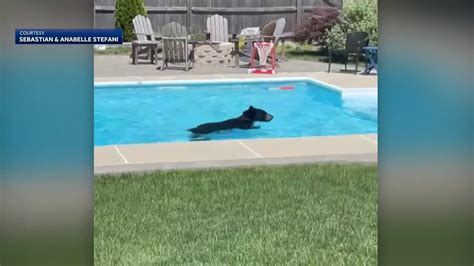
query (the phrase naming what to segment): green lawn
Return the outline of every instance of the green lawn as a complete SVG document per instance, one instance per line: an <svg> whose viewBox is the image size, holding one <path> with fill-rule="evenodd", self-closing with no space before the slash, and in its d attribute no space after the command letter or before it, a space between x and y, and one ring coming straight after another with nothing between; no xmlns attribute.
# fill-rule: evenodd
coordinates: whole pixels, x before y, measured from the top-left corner
<svg viewBox="0 0 474 266"><path fill-rule="evenodd" d="M350 265L375 265L377 256L377 183L375 166L337 165L321 165L243 168L219 170L155 172L148 174L126 174L118 176L97 176L95 183L95 264L100 265L135 265L196 263L213 264L287 264Z"/></svg>
<svg viewBox="0 0 474 266"><path fill-rule="evenodd" d="M132 50L131 47L125 46L119 46L112 48L108 48L104 50L94 50L94 54L97 55L130 55Z"/></svg>
<svg viewBox="0 0 474 266"><path fill-rule="evenodd" d="M290 60L294 60L311 61L316 62L322 59L326 59L327 55L323 52L321 47L317 47L313 45L307 44L299 44L295 43L291 45L285 45L285 57ZM280 53L282 47L280 44L277 48L277 53Z"/></svg>

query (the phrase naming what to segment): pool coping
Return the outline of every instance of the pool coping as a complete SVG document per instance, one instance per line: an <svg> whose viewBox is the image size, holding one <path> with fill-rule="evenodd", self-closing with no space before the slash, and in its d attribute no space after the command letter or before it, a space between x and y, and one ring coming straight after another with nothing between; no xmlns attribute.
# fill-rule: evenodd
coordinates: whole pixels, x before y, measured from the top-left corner
<svg viewBox="0 0 474 266"><path fill-rule="evenodd" d="M199 142L183 142L98 146L94 147L94 156L95 174L109 174L129 172L138 172L160 170L217 168L265 165L274 165L320 163L343 163L376 164L378 149L377 133L373 134L362 134L327 136L287 138L247 139L237 140L222 140ZM343 88L309 76L300 77L288 76L290 77L227 78L212 80L207 79L167 80L142 79L138 77L121 79L121 81L95 81L95 86L160 85L213 84L220 83L245 82L288 81L303 81L312 83L340 93L342 97L355 93L377 93L377 88L367 87Z"/></svg>
<svg viewBox="0 0 474 266"><path fill-rule="evenodd" d="M229 140L220 140L212 141L142 144L111 145L95 147L95 174L133 172L157 170L214 168L266 165L304 164L317 162L354 163L373 164L377 163L377 151L378 147L377 134L362 134L358 135L349 135L314 137L282 138Z"/></svg>
<svg viewBox="0 0 474 266"><path fill-rule="evenodd" d="M198 79L176 80L145 80L123 81L98 81L94 82L94 87L102 89L111 86L131 86L142 85L146 86L161 85L165 86L168 85L180 85L213 84L242 83L242 82L249 83L279 82L283 81L294 82L308 82L342 94L347 93L377 93L377 87L351 88L344 88L337 86L331 84L312 77L266 77L264 78L243 78L238 79L234 78L214 79Z"/></svg>
<svg viewBox="0 0 474 266"><path fill-rule="evenodd" d="M348 155L326 156L316 156L294 157L271 159L241 159L221 161L193 162L171 163L139 164L115 166L101 166L95 167L95 175L112 174L143 172L151 172L159 170L161 171L187 169L209 169L232 168L262 166L273 166L296 165L301 165L317 163L355 164L370 165L377 165L377 153L366 153L368 154Z"/></svg>

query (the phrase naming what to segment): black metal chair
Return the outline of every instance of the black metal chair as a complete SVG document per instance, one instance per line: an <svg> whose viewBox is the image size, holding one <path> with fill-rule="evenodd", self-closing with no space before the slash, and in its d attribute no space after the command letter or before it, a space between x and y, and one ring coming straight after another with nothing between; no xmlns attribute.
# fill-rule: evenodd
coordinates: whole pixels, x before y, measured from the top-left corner
<svg viewBox="0 0 474 266"><path fill-rule="evenodd" d="M355 32L347 34L346 39L345 50L335 50L329 47L329 58L328 73L330 72L332 59L333 54L340 54L344 57L345 71L347 71L347 61L350 56L355 57L355 75L358 69L359 59L361 56L363 47L368 46L369 41L369 37L368 33L364 32Z"/></svg>

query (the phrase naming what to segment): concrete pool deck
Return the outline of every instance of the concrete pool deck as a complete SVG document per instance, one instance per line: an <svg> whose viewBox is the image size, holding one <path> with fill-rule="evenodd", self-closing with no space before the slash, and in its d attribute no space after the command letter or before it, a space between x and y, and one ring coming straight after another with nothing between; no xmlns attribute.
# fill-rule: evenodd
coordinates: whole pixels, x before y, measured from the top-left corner
<svg viewBox="0 0 474 266"><path fill-rule="evenodd" d="M259 139L233 140L198 142L117 145L99 147L95 148L95 174L140 171L163 169L204 168L245 166L254 165L266 165L289 164L319 162L377 163L377 134L358 135L291 138Z"/></svg>
<svg viewBox="0 0 474 266"><path fill-rule="evenodd" d="M95 173L99 174L171 169L227 167L258 165L272 165L322 162L377 163L377 134L361 134L355 135L312 137L232 140L188 142L99 146L95 147L94 155ZM160 76L159 78L151 76L95 77L95 82L112 82L182 80L215 79L236 79L286 77L309 77L340 88L344 91L358 91L364 89L377 87L377 77L372 75L357 75L336 73L314 72L295 72L291 73L278 73L274 75L223 74Z"/></svg>
<svg viewBox="0 0 474 266"><path fill-rule="evenodd" d="M312 78L331 85L345 89L377 88L377 76L373 75L357 75L345 73L310 72L286 72L282 73L277 73L273 75L239 74L215 74L211 73L203 75L204 74L186 75L170 75L157 77L155 76L140 76L102 77L104 76L95 77L94 82L127 82L154 81L177 80L201 80L205 79L209 80L230 79L263 79L289 77L287 78L305 77Z"/></svg>

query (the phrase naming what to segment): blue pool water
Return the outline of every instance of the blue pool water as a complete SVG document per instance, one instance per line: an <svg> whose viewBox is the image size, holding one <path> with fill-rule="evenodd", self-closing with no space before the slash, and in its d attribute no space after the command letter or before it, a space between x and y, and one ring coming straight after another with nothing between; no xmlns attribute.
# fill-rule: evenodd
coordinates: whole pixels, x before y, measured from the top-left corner
<svg viewBox="0 0 474 266"><path fill-rule="evenodd" d="M303 81L283 82L275 82L179 85L140 85L99 87L95 89L94 104L94 119L95 145L167 142L189 142L189 134L186 130L202 123L220 121L238 116L251 105L265 110L275 117L270 123L257 122L261 129L245 130L234 130L210 135L211 139L241 139L316 136L371 133L377 132L377 98L375 93L365 93L342 97L339 92L327 89L315 83ZM279 86L294 86L294 90L279 90Z"/></svg>

